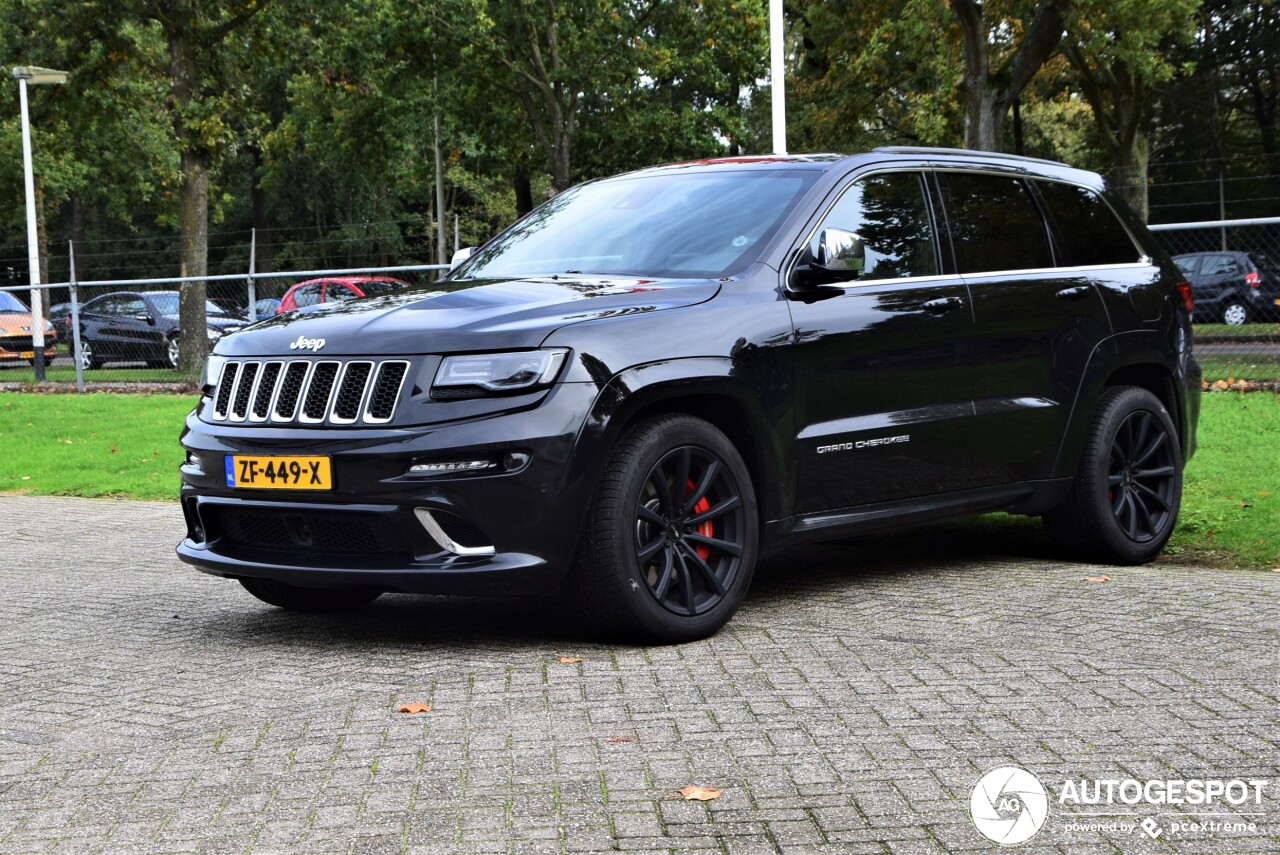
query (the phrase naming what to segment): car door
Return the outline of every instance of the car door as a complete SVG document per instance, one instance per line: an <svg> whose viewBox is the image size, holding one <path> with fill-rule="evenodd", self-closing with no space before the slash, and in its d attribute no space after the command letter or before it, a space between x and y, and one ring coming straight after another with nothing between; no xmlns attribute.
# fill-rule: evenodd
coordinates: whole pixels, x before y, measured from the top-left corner
<svg viewBox="0 0 1280 855"><path fill-rule="evenodd" d="M789 300L795 336L792 352L798 411L796 512L806 513L934 494L968 486L966 471L972 404L972 371L960 361L961 343L971 334L973 325L966 284L950 270L940 251L931 183L923 169L880 171L862 175L848 183L808 236L800 258L817 257L822 236L830 228L857 235L866 250L860 274L819 292L826 299Z"/></svg>
<svg viewBox="0 0 1280 855"><path fill-rule="evenodd" d="M1111 333L1107 310L1088 270L1056 264L1050 229L1041 209L1041 202L1029 180L1016 174L939 168L938 175L958 268L972 295L975 332L961 357L975 372L975 424L972 477L987 486L1050 477L1084 368L1096 344Z"/></svg>
<svg viewBox="0 0 1280 855"><path fill-rule="evenodd" d="M106 336L104 330L111 305L115 299L114 295L105 295L88 301L78 310L82 341L88 344L97 356L109 356L111 343Z"/></svg>
<svg viewBox="0 0 1280 855"><path fill-rule="evenodd" d="M138 294L122 294L117 299L111 321L112 333L116 339L119 355L130 360L156 360L161 350L160 342L163 336L158 329L156 321L142 296Z"/></svg>

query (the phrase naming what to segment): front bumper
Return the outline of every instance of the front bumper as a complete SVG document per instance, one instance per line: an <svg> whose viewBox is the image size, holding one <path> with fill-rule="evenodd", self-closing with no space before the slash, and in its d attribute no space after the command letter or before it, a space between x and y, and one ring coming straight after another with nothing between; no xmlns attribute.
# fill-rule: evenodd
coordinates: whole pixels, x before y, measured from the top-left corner
<svg viewBox="0 0 1280 855"><path fill-rule="evenodd" d="M594 383L564 383L555 387L538 406L519 412L414 428L360 429L211 425L190 414L182 441L190 459L182 467L182 504L188 527L187 537L176 547L179 558L203 571L225 577L255 577L314 587L364 587L403 592L492 595L544 593L556 590L575 553L592 486L602 464L579 446L579 433L597 393ZM328 492L228 488L223 463L229 454L328 455L332 462L334 488ZM507 455L528 457L507 472L424 476L409 473L414 463ZM444 522L457 543L424 523L423 511Z"/></svg>

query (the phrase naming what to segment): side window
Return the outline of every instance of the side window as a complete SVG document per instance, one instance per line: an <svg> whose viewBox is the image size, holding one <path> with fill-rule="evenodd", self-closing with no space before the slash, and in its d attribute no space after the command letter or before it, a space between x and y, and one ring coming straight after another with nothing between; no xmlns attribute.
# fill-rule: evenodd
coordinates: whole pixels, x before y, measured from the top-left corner
<svg viewBox="0 0 1280 855"><path fill-rule="evenodd" d="M810 252L816 259L822 230L832 228L852 232L862 239L865 250L865 262L860 279L884 279L935 275L939 273L934 231L921 175L913 172L874 174L853 183L832 208L811 240Z"/></svg>
<svg viewBox="0 0 1280 855"><path fill-rule="evenodd" d="M1055 236L1064 257L1059 261L1062 266L1112 265L1138 262L1141 254L1124 228L1104 200L1088 189L1050 181L1038 181L1037 186L1048 208L1055 227Z"/></svg>
<svg viewBox="0 0 1280 855"><path fill-rule="evenodd" d="M294 292L294 298L295 304L299 307L312 306L320 303L323 283L314 283L302 287Z"/></svg>
<svg viewBox="0 0 1280 855"><path fill-rule="evenodd" d="M327 301L346 301L358 298L358 295L354 289L342 283L329 282L326 298Z"/></svg>
<svg viewBox="0 0 1280 855"><path fill-rule="evenodd" d="M1203 268L1204 275L1228 275L1242 272L1241 267L1234 257L1226 255L1210 255L1205 260Z"/></svg>
<svg viewBox="0 0 1280 855"><path fill-rule="evenodd" d="M115 313L122 316L132 318L142 314L151 315L146 305L142 298L137 296L127 296L119 298L118 307Z"/></svg>
<svg viewBox="0 0 1280 855"><path fill-rule="evenodd" d="M1043 221L1024 181L1018 178L986 174L942 171L938 173L947 200L951 234L961 273L980 273L1010 270L1048 268L1053 266L1047 233Z"/></svg>
<svg viewBox="0 0 1280 855"><path fill-rule="evenodd" d="M84 306L81 311L88 314L107 315L112 314L112 305L115 299L114 297L103 297L87 302Z"/></svg>
<svg viewBox="0 0 1280 855"><path fill-rule="evenodd" d="M1195 274L1200 262L1200 256L1185 256L1174 258L1175 264L1183 275L1191 276Z"/></svg>

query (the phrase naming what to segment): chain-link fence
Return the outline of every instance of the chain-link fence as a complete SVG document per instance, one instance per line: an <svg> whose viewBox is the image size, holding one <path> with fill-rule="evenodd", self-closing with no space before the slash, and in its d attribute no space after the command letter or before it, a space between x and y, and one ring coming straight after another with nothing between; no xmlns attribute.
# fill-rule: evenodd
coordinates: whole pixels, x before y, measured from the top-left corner
<svg viewBox="0 0 1280 855"><path fill-rule="evenodd" d="M102 280L78 283L72 280L41 287L44 349L40 350L38 324L29 310L30 290L24 287L0 288L0 386L31 384L41 372L46 383L93 387L183 382L176 369L179 356L178 295L182 278ZM1236 380L1280 383L1280 222L1280 218L1170 224L1151 226L1193 287L1197 357L1209 382ZM424 265L207 276L207 338L210 347L223 335L256 319L285 310L391 291L431 278L447 266ZM35 365L42 353L43 366Z"/></svg>
<svg viewBox="0 0 1280 855"><path fill-rule="evenodd" d="M1195 350L1208 382L1238 380L1273 383L1280 380L1280 217L1256 219L1155 225L1150 228L1172 256L1192 288L1194 302Z"/></svg>
<svg viewBox="0 0 1280 855"><path fill-rule="evenodd" d="M182 383L186 380L178 371L181 346L179 319L179 289L192 278L128 279L77 282L73 280L40 286L37 298L29 287L0 288L0 387L38 383L74 385L76 389ZM206 276L206 339L210 350L223 335L278 312L394 292L435 276L449 265L417 265Z"/></svg>

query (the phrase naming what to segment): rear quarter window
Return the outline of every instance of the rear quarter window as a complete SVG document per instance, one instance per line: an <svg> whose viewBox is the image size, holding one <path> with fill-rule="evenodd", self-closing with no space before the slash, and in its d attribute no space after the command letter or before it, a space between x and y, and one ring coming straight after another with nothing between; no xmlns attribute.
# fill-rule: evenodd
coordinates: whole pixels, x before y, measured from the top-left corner
<svg viewBox="0 0 1280 855"><path fill-rule="evenodd" d="M1127 264L1139 261L1142 255L1125 229L1105 201L1090 189L1051 181L1038 181L1037 186L1050 213L1061 258L1060 266L1089 266Z"/></svg>

